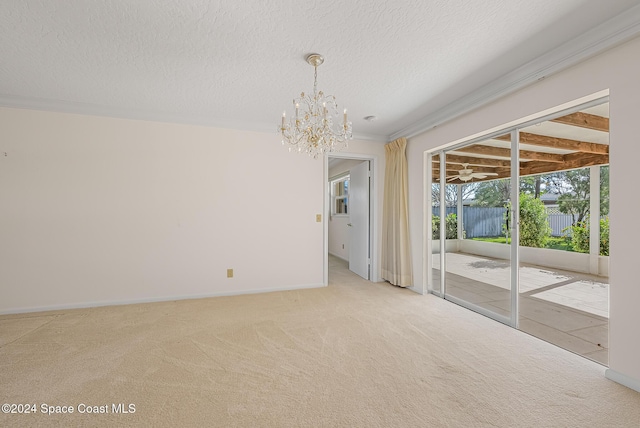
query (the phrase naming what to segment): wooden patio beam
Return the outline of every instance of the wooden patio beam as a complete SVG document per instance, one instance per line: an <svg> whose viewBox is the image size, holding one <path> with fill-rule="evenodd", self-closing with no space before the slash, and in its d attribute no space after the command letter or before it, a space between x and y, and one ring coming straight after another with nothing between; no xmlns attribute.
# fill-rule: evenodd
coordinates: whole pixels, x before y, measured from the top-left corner
<svg viewBox="0 0 640 428"><path fill-rule="evenodd" d="M504 160L462 156L456 155L447 155L446 158L447 163L454 163L461 164L466 163L470 165L473 170L473 166L485 166L502 167L506 167L510 165L510 161ZM433 162L439 162L439 159L433 159Z"/></svg>
<svg viewBox="0 0 640 428"><path fill-rule="evenodd" d="M577 112L572 114L566 115L549 121L559 123L605 132L609 133L609 118L590 114L581 112Z"/></svg>
<svg viewBox="0 0 640 428"><path fill-rule="evenodd" d="M586 155L582 153L573 153L565 155L565 162L562 164L557 164L545 162L531 162L521 167L520 172L521 176L533 175L537 174L550 173L572 169L575 169L598 165L605 165L609 164L609 155Z"/></svg>
<svg viewBox="0 0 640 428"><path fill-rule="evenodd" d="M511 150L507 148L494 147L481 145L477 144L454 150L458 152L470 153L511 158ZM548 153L525 150L520 150L520 158L524 160L536 160L552 162L563 162L563 155Z"/></svg>
<svg viewBox="0 0 640 428"><path fill-rule="evenodd" d="M609 165L609 155L599 155L578 153L564 154L565 162L561 163L537 161L525 162L521 162L520 173L521 176L526 176L557 172L566 170L583 168L598 165ZM498 174L497 176L491 176L484 179L474 179L473 182L492 180L506 178L510 178L511 170L508 166L495 168L484 168L490 170L482 172L494 172ZM434 173L434 180L438 180L438 175Z"/></svg>
<svg viewBox="0 0 640 428"><path fill-rule="evenodd" d="M586 153L599 154L609 154L609 146L605 144L601 144L568 139L521 132L520 135L520 143L544 147L575 151ZM494 138L497 140L506 141L510 141L510 134L508 134Z"/></svg>
<svg viewBox="0 0 640 428"><path fill-rule="evenodd" d="M470 165L469 168L473 169L474 172L495 172L496 168L493 167ZM462 169L462 166L458 164L451 164L447 163L447 167L446 168L447 172L456 172L456 173ZM434 170L440 170L439 165L433 165Z"/></svg>

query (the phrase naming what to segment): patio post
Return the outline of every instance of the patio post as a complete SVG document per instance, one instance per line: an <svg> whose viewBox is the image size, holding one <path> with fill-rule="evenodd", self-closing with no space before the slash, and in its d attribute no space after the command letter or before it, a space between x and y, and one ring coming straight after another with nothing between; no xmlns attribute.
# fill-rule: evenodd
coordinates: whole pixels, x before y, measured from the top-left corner
<svg viewBox="0 0 640 428"><path fill-rule="evenodd" d="M464 239L463 226L463 203L462 196L463 198L462 186L461 184L457 184L457 239L460 240Z"/></svg>
<svg viewBox="0 0 640 428"><path fill-rule="evenodd" d="M446 154L443 150L440 154L440 231L440 277L441 283L440 287L442 295L446 295L446 218Z"/></svg>
<svg viewBox="0 0 640 428"><path fill-rule="evenodd" d="M591 274L599 274L600 230L600 166L589 166L590 174L590 213L589 220L590 234L589 238L590 246L590 266L589 266Z"/></svg>

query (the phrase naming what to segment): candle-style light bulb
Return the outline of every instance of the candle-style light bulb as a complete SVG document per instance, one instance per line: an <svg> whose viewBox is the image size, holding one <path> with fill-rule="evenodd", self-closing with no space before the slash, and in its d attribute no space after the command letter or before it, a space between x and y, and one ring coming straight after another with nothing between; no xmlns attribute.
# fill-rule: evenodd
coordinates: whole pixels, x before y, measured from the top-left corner
<svg viewBox="0 0 640 428"><path fill-rule="evenodd" d="M286 111L284 111L282 117L282 128L286 127L285 126Z"/></svg>
<svg viewBox="0 0 640 428"><path fill-rule="evenodd" d="M343 113L344 123L346 126L347 122L347 109L345 108Z"/></svg>

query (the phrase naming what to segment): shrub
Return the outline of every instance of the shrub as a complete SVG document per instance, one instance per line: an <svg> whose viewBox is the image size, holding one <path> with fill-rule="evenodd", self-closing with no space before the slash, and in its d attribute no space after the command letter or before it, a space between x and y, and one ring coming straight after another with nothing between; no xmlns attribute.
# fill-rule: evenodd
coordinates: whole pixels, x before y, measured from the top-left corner
<svg viewBox="0 0 640 428"><path fill-rule="evenodd" d="M446 216L446 239L457 239L457 215L453 213ZM432 216L432 239L440 239L440 216Z"/></svg>
<svg viewBox="0 0 640 428"><path fill-rule="evenodd" d="M570 232L571 243L574 251L582 253L589 253L589 239L590 231L587 222L583 221L576 223L568 228L564 229L565 233Z"/></svg>
<svg viewBox="0 0 640 428"><path fill-rule="evenodd" d="M609 217L606 217L600 220L600 255L605 256L609 256Z"/></svg>
<svg viewBox="0 0 640 428"><path fill-rule="evenodd" d="M585 253L589 253L590 249L590 227L589 218L565 229L565 234L570 231L571 241L574 251ZM609 256L609 218L607 217L600 220L600 243L599 254L605 256Z"/></svg>
<svg viewBox="0 0 640 428"><path fill-rule="evenodd" d="M528 194L520 193L520 232L519 245L530 247L544 248L551 235L552 230L548 222L548 217L546 209L542 201Z"/></svg>

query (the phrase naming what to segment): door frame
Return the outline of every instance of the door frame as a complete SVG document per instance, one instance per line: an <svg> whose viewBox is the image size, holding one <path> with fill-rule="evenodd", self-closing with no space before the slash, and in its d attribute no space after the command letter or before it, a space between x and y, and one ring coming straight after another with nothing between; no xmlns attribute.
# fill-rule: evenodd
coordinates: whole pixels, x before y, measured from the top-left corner
<svg viewBox="0 0 640 428"><path fill-rule="evenodd" d="M323 210L324 214L323 227L323 285L328 286L328 221L330 214L331 206L330 202L329 171L328 164L329 158L351 159L370 162L370 170L371 176L369 198L369 215L370 219L369 228L369 254L371 255L370 276L370 281L375 282L380 282L379 267L379 247L378 243L379 237L377 232L379 220L377 213L379 212L377 192L379 188L382 188L378 182L379 178L378 170L379 166L378 161L378 156L374 155L343 152L338 153L332 153L324 155L324 164L323 183L324 193Z"/></svg>

